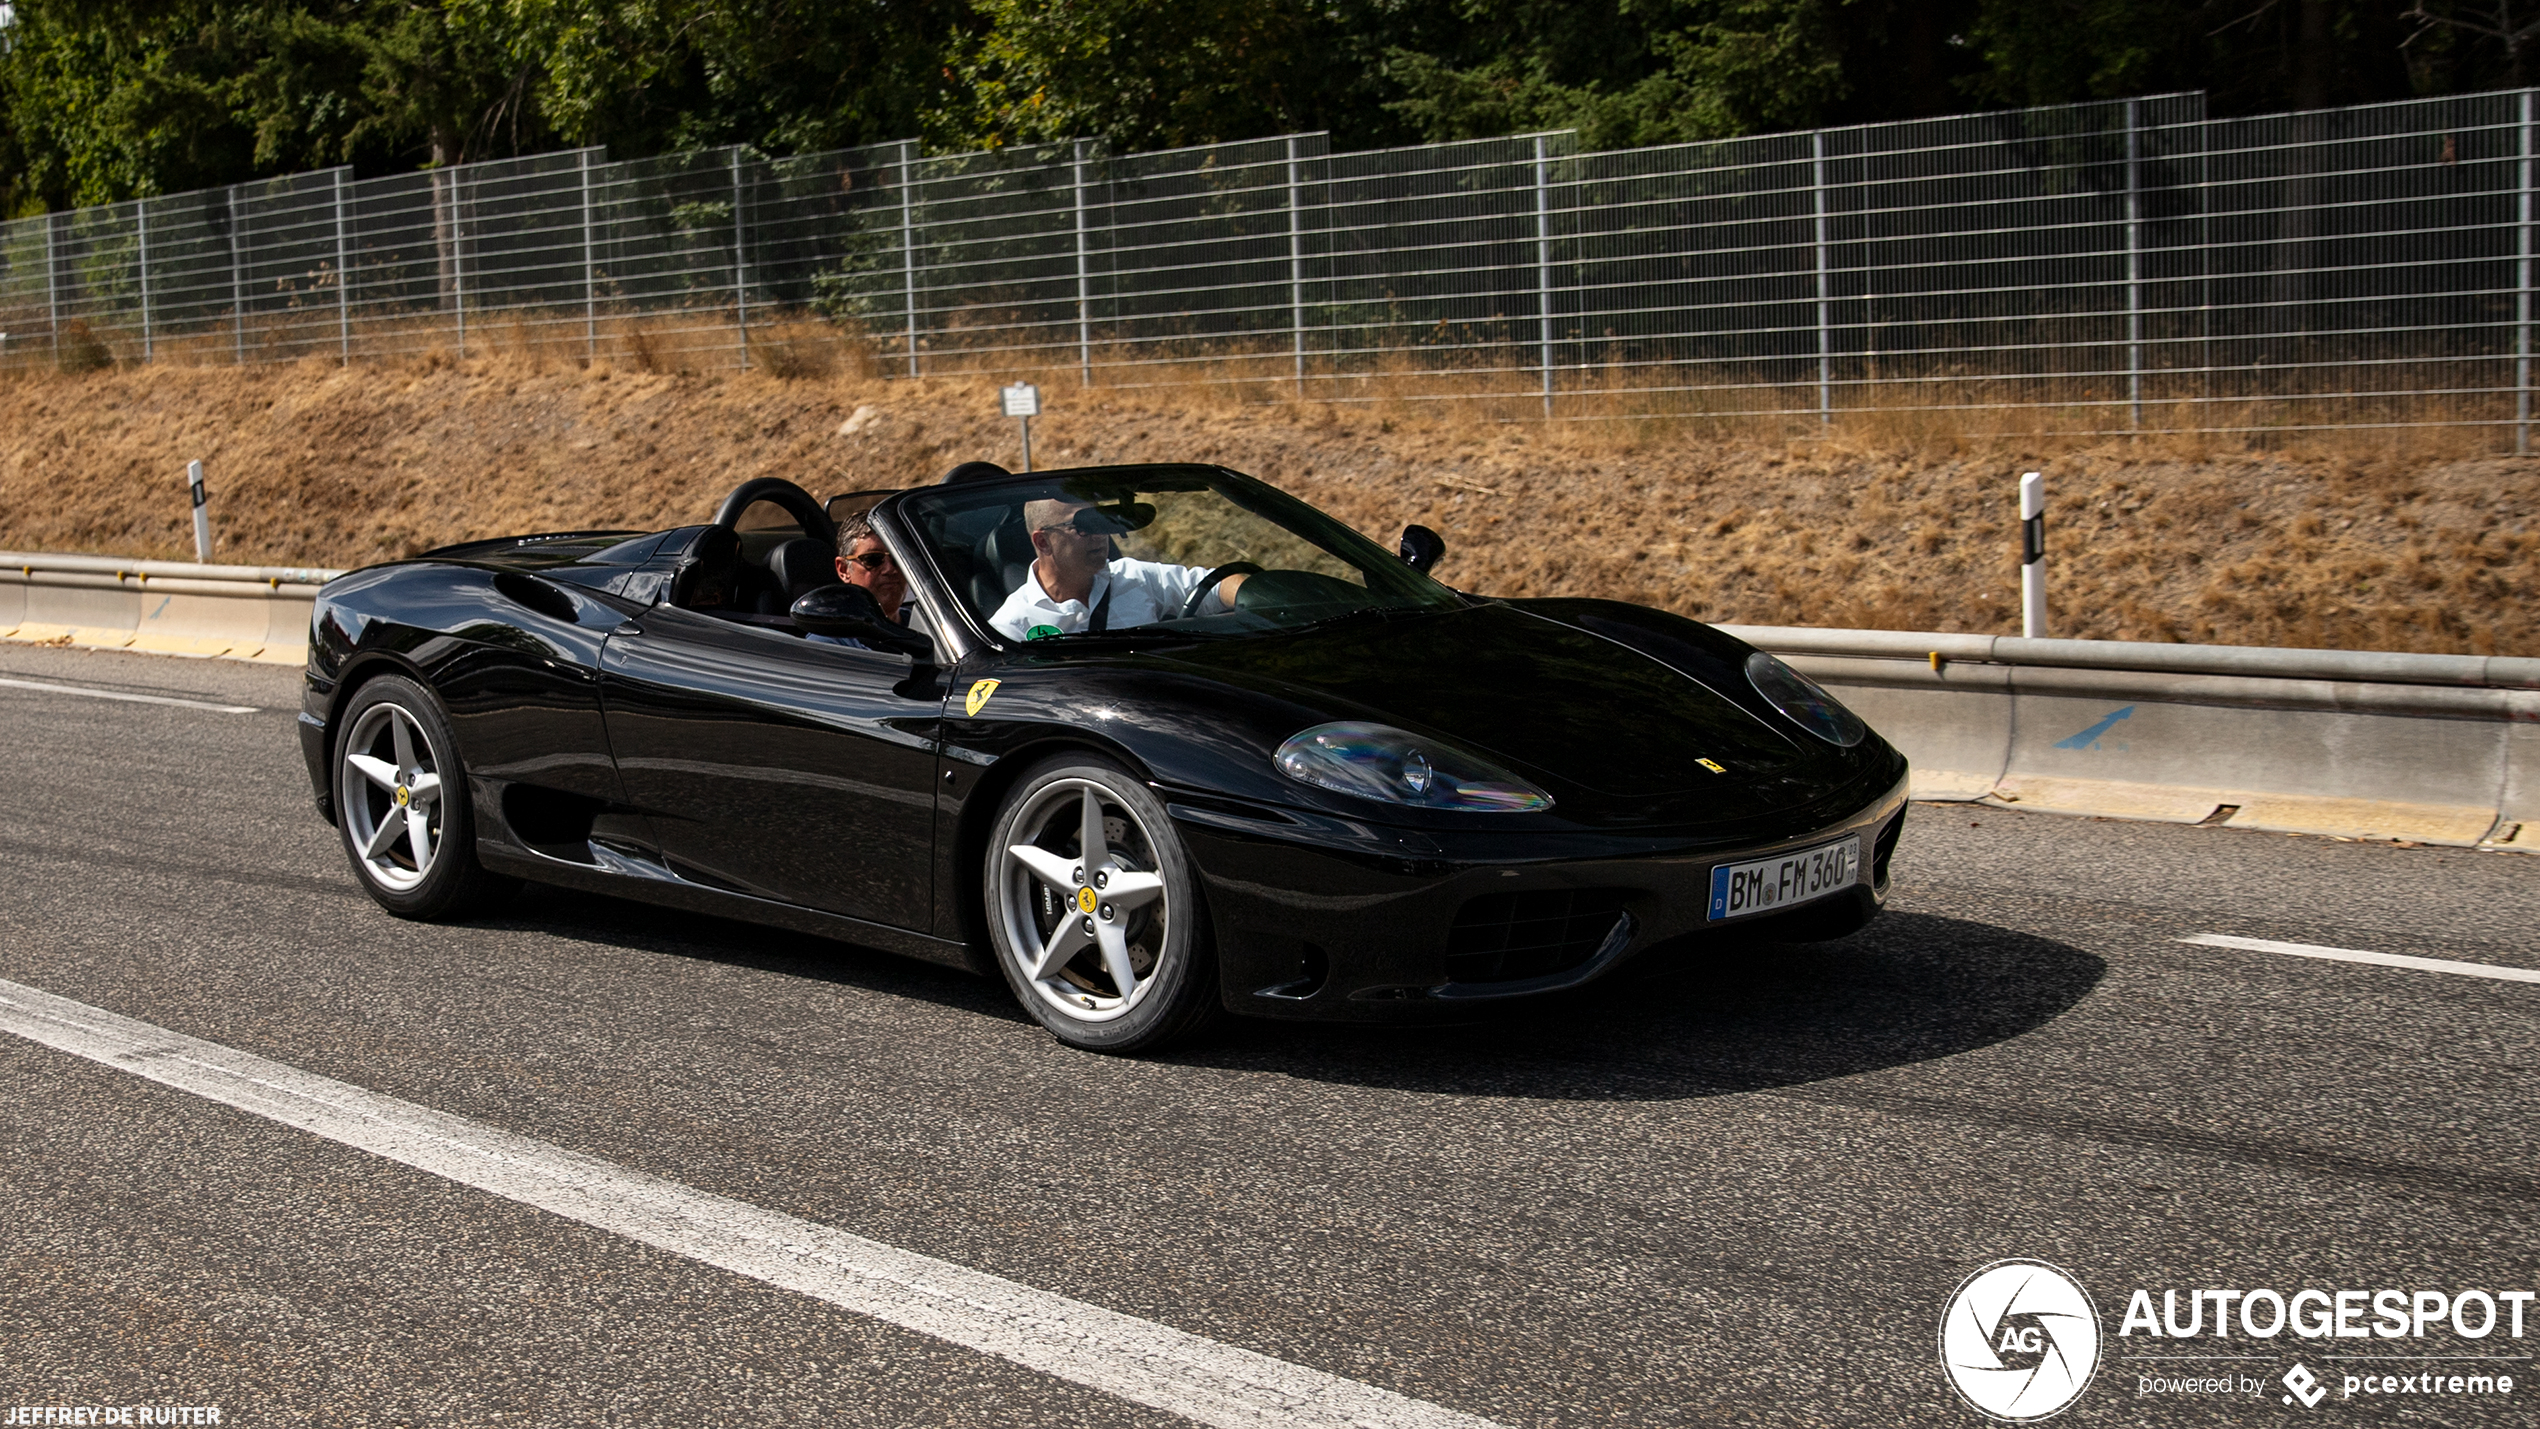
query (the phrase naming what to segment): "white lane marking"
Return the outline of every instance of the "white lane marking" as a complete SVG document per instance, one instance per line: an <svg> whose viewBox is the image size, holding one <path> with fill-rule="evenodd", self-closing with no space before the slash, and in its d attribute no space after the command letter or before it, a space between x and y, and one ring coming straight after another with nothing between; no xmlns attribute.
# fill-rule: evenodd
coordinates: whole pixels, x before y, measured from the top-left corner
<svg viewBox="0 0 2540 1429"><path fill-rule="evenodd" d="M1225 1429L1319 1426L1323 1429L1500 1429L1490 1421L696 1189L0 979L0 1030L658 1248L1166 1412Z"/></svg>
<svg viewBox="0 0 2540 1429"><path fill-rule="evenodd" d="M257 713L257 707L234 706L175 697L131 693L68 685L4 678L0 678L0 686L103 699L185 707L232 714Z"/></svg>
<svg viewBox="0 0 2540 1429"><path fill-rule="evenodd" d="M2540 970L2358 950L2212 934L2198 934L2176 940L2182 943L2255 951L2531 983L2540 983Z"/></svg>

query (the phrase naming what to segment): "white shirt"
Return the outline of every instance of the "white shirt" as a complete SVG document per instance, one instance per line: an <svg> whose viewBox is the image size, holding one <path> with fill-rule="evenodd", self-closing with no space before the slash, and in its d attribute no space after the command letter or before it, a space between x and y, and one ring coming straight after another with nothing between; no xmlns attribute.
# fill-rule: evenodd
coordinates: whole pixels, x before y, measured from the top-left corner
<svg viewBox="0 0 2540 1429"><path fill-rule="evenodd" d="M1209 568L1137 561L1124 558L1111 561L1096 575L1087 599L1061 602L1052 598L1037 579L1037 562L1027 569L1026 580L1011 593L990 619L991 627L1010 639L1025 640L1033 627L1052 626L1063 634L1084 633L1090 626L1093 612L1109 593L1110 607L1105 623L1106 630L1126 629L1177 616ZM1214 591L1203 601L1203 611L1225 608Z"/></svg>

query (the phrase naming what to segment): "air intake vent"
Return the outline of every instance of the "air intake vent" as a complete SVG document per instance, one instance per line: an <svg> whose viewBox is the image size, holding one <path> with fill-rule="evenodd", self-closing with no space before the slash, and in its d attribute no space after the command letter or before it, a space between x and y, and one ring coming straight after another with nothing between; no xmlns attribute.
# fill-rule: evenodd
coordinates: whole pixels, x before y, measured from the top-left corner
<svg viewBox="0 0 2540 1429"><path fill-rule="evenodd" d="M1595 952L1622 914L1628 895L1622 890L1590 889L1491 894L1468 901L1459 913L1450 933L1446 963L1449 979L1462 983L1488 983L1544 976L1578 966Z"/></svg>

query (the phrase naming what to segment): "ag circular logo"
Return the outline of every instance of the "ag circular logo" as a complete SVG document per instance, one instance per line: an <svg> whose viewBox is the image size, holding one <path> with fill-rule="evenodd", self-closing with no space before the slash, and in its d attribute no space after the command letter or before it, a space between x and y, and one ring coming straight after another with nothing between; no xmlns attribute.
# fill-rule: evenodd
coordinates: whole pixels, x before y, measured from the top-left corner
<svg viewBox="0 0 2540 1429"><path fill-rule="evenodd" d="M1972 1408L1992 1419L2026 1423L2054 1416L2075 1401L2089 1383L2099 1363L2101 1330L2094 1306L2078 1282L2058 1268L2040 1261L2016 1259L1987 1264L1963 1281L1947 1305L1939 1338L1941 1360L1954 1389Z"/></svg>

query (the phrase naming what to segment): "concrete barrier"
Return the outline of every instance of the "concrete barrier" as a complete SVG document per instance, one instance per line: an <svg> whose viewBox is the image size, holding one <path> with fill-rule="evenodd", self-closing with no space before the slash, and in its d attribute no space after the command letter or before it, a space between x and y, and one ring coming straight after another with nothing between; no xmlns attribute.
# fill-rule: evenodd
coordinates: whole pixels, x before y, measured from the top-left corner
<svg viewBox="0 0 2540 1429"><path fill-rule="evenodd" d="M2025 809L2540 852L2540 660L1770 627L1727 627L1749 642L1778 653L1836 692L1914 760L1916 797L1993 802Z"/></svg>
<svg viewBox="0 0 2540 1429"><path fill-rule="evenodd" d="M197 657L226 657L289 665L304 662L309 621L318 588L341 572L324 569L214 565L37 553L0 552L0 637L24 642L94 648L118 648Z"/></svg>

